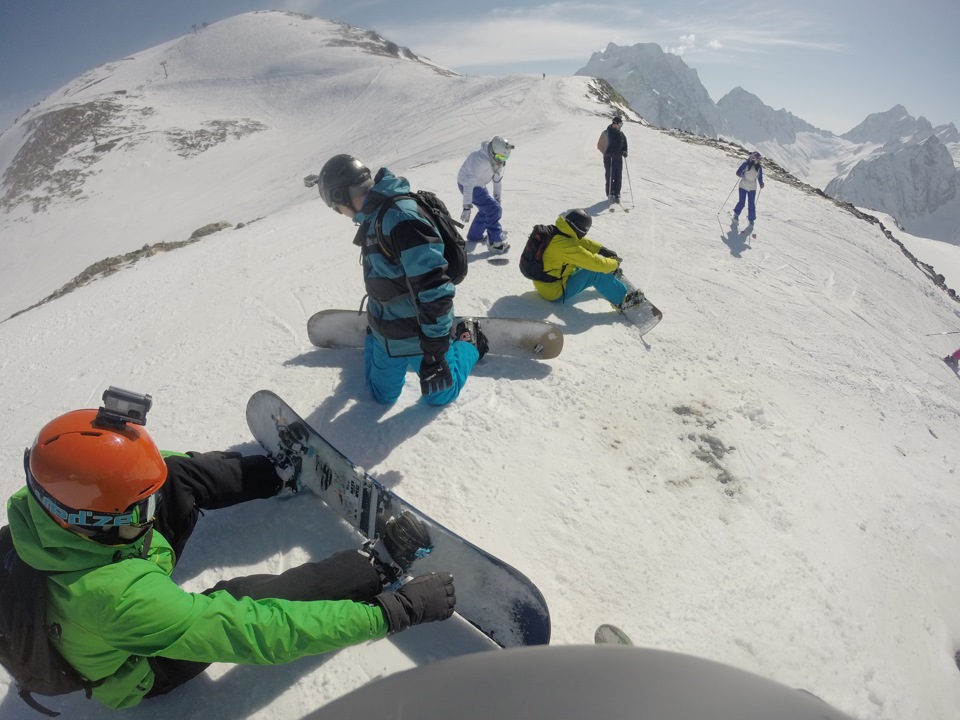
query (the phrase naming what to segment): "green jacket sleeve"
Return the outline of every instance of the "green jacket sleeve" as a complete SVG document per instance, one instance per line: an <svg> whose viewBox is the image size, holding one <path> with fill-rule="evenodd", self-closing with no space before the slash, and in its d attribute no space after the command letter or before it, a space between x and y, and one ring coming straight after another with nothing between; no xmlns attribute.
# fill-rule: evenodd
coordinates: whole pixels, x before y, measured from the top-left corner
<svg viewBox="0 0 960 720"><path fill-rule="evenodd" d="M256 664L278 664L387 636L387 622L380 607L351 601L298 601L237 599L223 590L208 595L185 592L159 568L146 561L129 560L84 574L74 582L54 589L60 600L70 597L67 616L54 611L52 620L62 623L63 641L60 652L85 678L104 681L92 691L97 700L112 708L136 706L153 685L153 674L145 658L153 655L193 661Z"/></svg>
<svg viewBox="0 0 960 720"><path fill-rule="evenodd" d="M302 602L273 599L254 600L245 597L238 599L223 590L206 595L185 592L160 571L143 574L112 601L114 606L102 605L100 611L90 616L100 636L107 644L134 655L149 656L157 655L175 659L269 665L288 662L304 656L322 653L387 635L387 624L380 607L349 601L322 601Z"/></svg>

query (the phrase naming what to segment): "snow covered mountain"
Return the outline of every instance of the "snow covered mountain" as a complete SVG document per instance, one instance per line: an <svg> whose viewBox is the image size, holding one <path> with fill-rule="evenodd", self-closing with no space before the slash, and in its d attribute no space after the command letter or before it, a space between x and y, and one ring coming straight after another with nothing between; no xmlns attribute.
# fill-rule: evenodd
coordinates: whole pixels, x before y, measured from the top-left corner
<svg viewBox="0 0 960 720"><path fill-rule="evenodd" d="M594 53L585 66L577 71L575 75L603 78L609 82L630 102L631 108L649 122L659 127L680 129L697 134L713 137L720 135L724 128L723 118L700 81L696 71L688 67L679 56L664 52L658 44L650 43L622 47L610 42L604 51Z"/></svg>
<svg viewBox="0 0 960 720"><path fill-rule="evenodd" d="M888 141L883 152L877 152L853 166L845 175L835 178L825 188L826 194L862 207L877 207L894 216L902 227L914 234L960 243L960 176L946 147L931 134L927 139L917 144L905 143L901 140Z"/></svg>
<svg viewBox="0 0 960 720"><path fill-rule="evenodd" d="M797 134L801 132L815 133L828 137L830 133L818 129L783 109L776 111L762 103L759 98L737 86L717 102L717 107L724 118L731 135L737 139L753 144L771 141L779 145L789 145L796 142Z"/></svg>
<svg viewBox="0 0 960 720"><path fill-rule="evenodd" d="M861 124L840 136L817 128L783 109L774 110L754 95L737 86L714 104L696 74L679 56L664 53L658 45L645 43L623 48L611 43L603 53L595 53L577 74L599 76L609 81L641 116L657 126L679 129L711 137L723 137L756 149L802 179L824 189L838 199L892 214L907 231L960 244L960 219L954 199L960 171L960 136L952 123L934 128L924 117L913 118L901 104L887 111L870 115ZM946 155L927 144L931 139L946 150ZM900 159L877 160L893 153L900 153ZM953 171L943 161L952 157Z"/></svg>
<svg viewBox="0 0 960 720"><path fill-rule="evenodd" d="M22 486L22 452L52 415L96 404L109 383L153 395L150 431L165 449L257 451L243 417L247 397L263 387L278 392L355 461L433 517L521 570L541 588L552 611L554 645L590 643L597 624L613 621L639 644L716 660L813 693L861 720L954 720L960 701L955 654L960 646L960 485L960 381L939 359L955 348L960 327L960 262L943 253L932 267L909 237L770 168L755 239L729 231L724 217L738 149L720 141L650 128L628 113L627 131L638 158L623 194L631 213L606 212L596 139L612 110L602 85L587 77L460 77L362 30L290 13L244 14L90 71L33 109L0 142L3 197L23 199L0 211L0 488L5 496ZM306 321L318 308L359 306L363 288L351 222L331 212L301 180L336 152L353 152L373 167L385 165L455 205L457 170L467 154L496 133L517 144L504 176L504 224L516 239L570 207L585 207L595 216L591 236L624 256L624 270L666 313L656 331L641 339L592 291L557 305L543 302L516 269L516 249L504 257L472 249L469 275L456 291L458 313L549 319L565 330L564 354L549 363L484 357L456 404L442 409L423 407L413 375L395 407L377 406L365 388L360 351L314 349L306 336ZM299 718L376 677L484 648L457 623L437 623L376 642L278 667L217 666L176 692L122 712L125 718ZM318 500L306 494L205 513L173 577L196 593L234 575L278 571L356 544ZM111 714L79 695L50 701L69 718L99 720ZM35 719L0 671L0 718ZM10 196L10 167L30 168ZM36 140L48 112L62 119ZM63 287L59 296L6 320Z"/></svg>

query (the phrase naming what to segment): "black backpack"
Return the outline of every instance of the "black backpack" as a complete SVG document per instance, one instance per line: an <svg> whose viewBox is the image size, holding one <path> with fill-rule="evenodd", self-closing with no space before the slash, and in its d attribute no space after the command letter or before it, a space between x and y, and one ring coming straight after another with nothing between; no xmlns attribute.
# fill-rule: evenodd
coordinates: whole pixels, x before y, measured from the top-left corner
<svg viewBox="0 0 960 720"><path fill-rule="evenodd" d="M535 225L526 243L519 260L519 269L523 276L529 279L549 283L558 281L560 279L544 272L543 255L558 230L553 225Z"/></svg>
<svg viewBox="0 0 960 720"><path fill-rule="evenodd" d="M382 230L382 220L387 208L395 206L399 199L410 198L416 201L421 214L430 220L438 231L444 245L444 256L448 266L447 274L454 284L459 284L466 277L468 269L465 241L457 229L463 227L463 224L453 219L449 213L446 206L434 192L420 190L410 194L399 195L386 199L381 205L376 218L375 229L377 239L383 253L389 259L395 262L395 252L386 245Z"/></svg>
<svg viewBox="0 0 960 720"><path fill-rule="evenodd" d="M15 680L20 697L31 707L52 718L61 714L43 707L30 693L52 696L84 690L89 698L94 684L83 680L53 646L61 631L58 625L47 626L45 616L47 574L34 568L23 561L16 552L8 525L0 528L0 663Z"/></svg>

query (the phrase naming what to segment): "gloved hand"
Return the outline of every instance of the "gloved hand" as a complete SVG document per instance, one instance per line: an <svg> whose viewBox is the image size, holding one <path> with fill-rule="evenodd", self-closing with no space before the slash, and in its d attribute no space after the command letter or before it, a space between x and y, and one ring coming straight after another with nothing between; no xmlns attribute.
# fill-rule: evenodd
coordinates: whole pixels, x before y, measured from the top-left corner
<svg viewBox="0 0 960 720"><path fill-rule="evenodd" d="M622 262L622 258L614 251L610 249L605 247L601 247L597 254L603 257L611 258L615 259L619 262Z"/></svg>
<svg viewBox="0 0 960 720"><path fill-rule="evenodd" d="M452 386L453 382L452 375L448 364L445 355L434 355L424 354L420 367L421 391L424 396L445 390Z"/></svg>
<svg viewBox="0 0 960 720"><path fill-rule="evenodd" d="M622 155L625 159L628 155L628 152L626 150L624 151L623 151Z"/></svg>
<svg viewBox="0 0 960 720"><path fill-rule="evenodd" d="M763 189L764 188L764 184L762 183L759 184L760 189Z"/></svg>
<svg viewBox="0 0 960 720"><path fill-rule="evenodd" d="M373 599L383 609L391 635L417 624L448 619L453 614L456 603L455 589L452 574L445 572L417 576L394 592L381 593Z"/></svg>
<svg viewBox="0 0 960 720"><path fill-rule="evenodd" d="M469 222L471 217L472 207L470 206L464 206L460 217L460 221L465 224Z"/></svg>
<svg viewBox="0 0 960 720"><path fill-rule="evenodd" d="M501 195L499 194L495 194L493 197L494 199L497 203L501 203Z"/></svg>

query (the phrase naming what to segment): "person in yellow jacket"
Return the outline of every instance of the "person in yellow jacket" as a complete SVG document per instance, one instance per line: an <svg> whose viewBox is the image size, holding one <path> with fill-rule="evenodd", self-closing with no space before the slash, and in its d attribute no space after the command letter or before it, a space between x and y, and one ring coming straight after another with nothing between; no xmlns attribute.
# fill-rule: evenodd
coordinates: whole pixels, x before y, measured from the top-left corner
<svg viewBox="0 0 960 720"><path fill-rule="evenodd" d="M622 261L618 254L586 236L592 225L592 217L584 209L572 209L558 216L555 226L548 227L554 235L542 255L544 277L552 277L552 281L534 280L535 289L544 298L550 301L565 301L590 288L594 288L618 310L630 304L627 287L620 278L620 265Z"/></svg>

